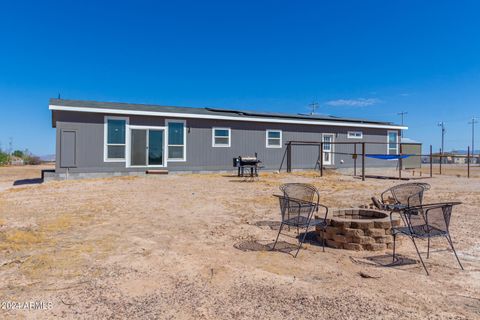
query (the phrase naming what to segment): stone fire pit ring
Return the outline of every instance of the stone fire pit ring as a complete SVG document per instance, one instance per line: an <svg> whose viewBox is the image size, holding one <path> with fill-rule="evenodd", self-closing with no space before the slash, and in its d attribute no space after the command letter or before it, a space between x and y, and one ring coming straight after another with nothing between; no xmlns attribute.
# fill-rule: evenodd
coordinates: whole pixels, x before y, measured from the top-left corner
<svg viewBox="0 0 480 320"><path fill-rule="evenodd" d="M326 228L325 237L326 245L334 248L359 251L363 250L374 251L381 251L393 248L393 238L391 234L391 230L392 224L397 227L401 223L400 218L394 216L393 222L390 221L389 212L365 208L342 208L330 210L327 221L328 224ZM321 229L317 227L316 231L318 240L321 241Z"/></svg>

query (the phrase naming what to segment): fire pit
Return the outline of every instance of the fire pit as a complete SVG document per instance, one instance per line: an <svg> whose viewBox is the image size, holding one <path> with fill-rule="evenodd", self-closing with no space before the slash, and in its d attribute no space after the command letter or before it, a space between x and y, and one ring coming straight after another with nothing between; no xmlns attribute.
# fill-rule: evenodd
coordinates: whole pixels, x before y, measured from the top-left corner
<svg viewBox="0 0 480 320"><path fill-rule="evenodd" d="M392 247L393 243L393 238L390 231L392 225L388 213L382 211L364 208L350 208L346 209L334 209L329 214L328 224L325 235L326 244L331 247L349 250L358 250L380 251ZM394 226L400 225L400 218L396 218L392 221ZM318 239L321 240L321 229L316 230Z"/></svg>

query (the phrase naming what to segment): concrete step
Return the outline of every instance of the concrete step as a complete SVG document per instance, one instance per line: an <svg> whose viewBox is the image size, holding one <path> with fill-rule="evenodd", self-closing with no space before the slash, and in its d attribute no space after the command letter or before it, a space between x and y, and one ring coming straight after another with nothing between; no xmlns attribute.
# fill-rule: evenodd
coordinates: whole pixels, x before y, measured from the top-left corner
<svg viewBox="0 0 480 320"><path fill-rule="evenodd" d="M168 174L168 169L158 169L154 170L148 170L147 169L146 174Z"/></svg>

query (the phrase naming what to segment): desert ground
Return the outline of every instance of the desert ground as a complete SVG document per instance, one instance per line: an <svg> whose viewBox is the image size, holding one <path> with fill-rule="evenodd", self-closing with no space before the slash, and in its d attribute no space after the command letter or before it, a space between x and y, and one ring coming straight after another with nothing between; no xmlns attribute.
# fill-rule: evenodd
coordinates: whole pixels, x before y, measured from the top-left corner
<svg viewBox="0 0 480 320"><path fill-rule="evenodd" d="M454 208L451 229L453 240L466 271L461 270L444 239L434 240L430 259L426 260L431 276L426 275L409 240L402 240L397 252L409 263L390 266L391 250L379 252L341 250L327 247L325 252L313 241L306 245L295 260L287 250L271 251L259 250L247 251L239 250L247 241L265 244L272 243L277 234L275 224L280 218L277 200L272 196L283 182L310 182L320 190L321 202L330 207L353 207L370 203L370 197L399 182L394 180L368 179L364 182L351 176L330 172L320 178L315 172L263 173L258 181L247 182L231 173L205 174L175 174L139 177L123 177L38 183L39 167L0 168L0 284L1 318L20 319L24 318L47 319L55 318L82 319L102 318L119 319L424 319L480 319L480 179L447 175L421 180L432 185L425 197L425 202L462 201L462 205ZM7 303L33 302L44 302L49 307L37 310L14 310L2 307ZM296 245L296 238L284 236L280 240ZM421 240L420 249L425 254L427 244Z"/></svg>

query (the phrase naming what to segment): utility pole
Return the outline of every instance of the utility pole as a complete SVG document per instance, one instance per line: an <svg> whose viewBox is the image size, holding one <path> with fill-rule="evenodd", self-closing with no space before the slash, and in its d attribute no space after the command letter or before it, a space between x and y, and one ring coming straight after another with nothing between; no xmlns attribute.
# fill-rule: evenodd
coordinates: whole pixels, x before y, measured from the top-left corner
<svg viewBox="0 0 480 320"><path fill-rule="evenodd" d="M471 152L472 158L474 158L475 152L474 144L475 136L475 124L478 123L477 118L474 116L472 116L472 118L470 122L467 123L472 125L472 148Z"/></svg>
<svg viewBox="0 0 480 320"><path fill-rule="evenodd" d="M401 116L401 124L403 127L404 123L404 116L408 114L408 112L403 111L396 114ZM400 133L400 137L403 137L403 130L401 130Z"/></svg>
<svg viewBox="0 0 480 320"><path fill-rule="evenodd" d="M441 156L443 156L444 152L444 138L446 130L445 127L445 123L442 121L438 123L438 126L441 127L441 132L442 136L441 141Z"/></svg>
<svg viewBox="0 0 480 320"><path fill-rule="evenodd" d="M316 108L317 110L319 106L318 102L314 101L313 102L309 104L309 105L311 109L310 115L311 115L315 114Z"/></svg>

